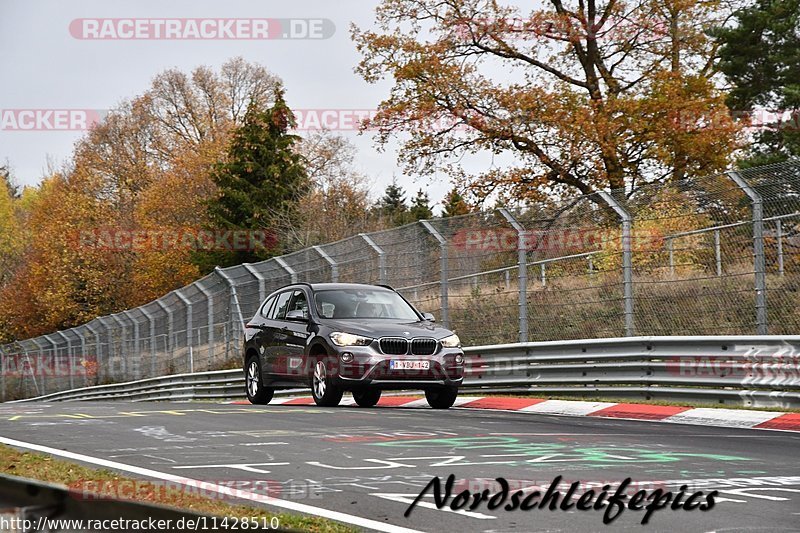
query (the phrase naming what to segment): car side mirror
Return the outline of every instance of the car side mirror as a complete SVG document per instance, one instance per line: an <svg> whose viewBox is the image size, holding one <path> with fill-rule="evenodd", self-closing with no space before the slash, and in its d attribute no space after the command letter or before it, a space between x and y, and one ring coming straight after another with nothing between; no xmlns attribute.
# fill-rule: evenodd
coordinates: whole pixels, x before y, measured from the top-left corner
<svg viewBox="0 0 800 533"><path fill-rule="evenodd" d="M423 319L430 322L434 322L436 321L434 315L431 313L422 313L422 315Z"/></svg>
<svg viewBox="0 0 800 533"><path fill-rule="evenodd" d="M307 321L308 319L304 311L300 310L292 310L287 312L286 316L286 320L295 321Z"/></svg>

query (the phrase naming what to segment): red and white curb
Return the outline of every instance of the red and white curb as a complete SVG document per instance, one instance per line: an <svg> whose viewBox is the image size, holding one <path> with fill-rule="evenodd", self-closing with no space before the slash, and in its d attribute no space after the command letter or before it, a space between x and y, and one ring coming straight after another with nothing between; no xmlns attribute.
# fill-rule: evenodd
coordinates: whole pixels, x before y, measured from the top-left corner
<svg viewBox="0 0 800 533"><path fill-rule="evenodd" d="M800 413L790 413L736 409L704 408L625 403L553 400L530 398L491 396L485 397L463 396L456 399L454 406L458 408L515 411L523 413L568 416L583 416L632 420L642 420L695 425L791 431L800 431ZM429 408L426 399L416 396L382 396L377 407ZM312 397L285 397L273 399L269 405L314 405ZM340 405L353 406L356 402L350 397L343 397ZM246 401L235 401L234 404L250 404Z"/></svg>

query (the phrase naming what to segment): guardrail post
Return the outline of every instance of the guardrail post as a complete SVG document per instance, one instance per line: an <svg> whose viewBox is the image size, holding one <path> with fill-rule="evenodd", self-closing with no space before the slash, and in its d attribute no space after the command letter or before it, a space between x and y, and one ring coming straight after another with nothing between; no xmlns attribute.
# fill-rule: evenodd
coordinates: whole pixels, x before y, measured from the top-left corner
<svg viewBox="0 0 800 533"><path fill-rule="evenodd" d="M207 305L207 314L208 332L207 336L208 344L208 359L206 369L208 370L211 364L213 357L214 332L213 328L214 324L213 311L213 294L209 290L205 289L198 283L196 285L201 292L206 297Z"/></svg>
<svg viewBox="0 0 800 533"><path fill-rule="evenodd" d="M634 317L633 282L632 259L632 219L630 215L611 195L604 191L599 191L599 194L610 207L615 211L622 221L622 244L623 266L623 299L625 323L625 336L633 336L635 328Z"/></svg>
<svg viewBox="0 0 800 533"><path fill-rule="evenodd" d="M780 276L784 276L784 264L783 241L782 220L778 219L776 221L776 236L777 244L778 266L778 271Z"/></svg>
<svg viewBox="0 0 800 533"><path fill-rule="evenodd" d="M291 283L297 283L298 279L296 271L290 266L288 264L282 257L278 256L273 258L278 264L282 268L289 274Z"/></svg>
<svg viewBox="0 0 800 533"><path fill-rule="evenodd" d="M192 371L193 363L193 359L192 344L193 340L192 309L192 302L179 291L181 290L174 290L175 293L185 306L187 315L186 322L186 337L187 341L186 343L188 350L188 367L190 372Z"/></svg>
<svg viewBox="0 0 800 533"><path fill-rule="evenodd" d="M335 283L339 281L338 265L336 261L332 259L332 257L324 251L321 246L315 245L311 247L316 251L318 255L330 265L331 271L331 282Z"/></svg>
<svg viewBox="0 0 800 533"><path fill-rule="evenodd" d="M500 208L499 211L504 218L508 221L517 232L518 236L518 261L519 277L518 281L519 289L519 342L528 342L527 291L527 252L525 248L525 240L524 235L525 229L511 214L506 208Z"/></svg>
<svg viewBox="0 0 800 533"><path fill-rule="evenodd" d="M366 234L360 233L359 235L367 244L371 248L375 251L378 256L379 264L379 270L378 275L380 284L387 284L386 265L386 255L383 249L379 246Z"/></svg>
<svg viewBox="0 0 800 533"><path fill-rule="evenodd" d="M762 335L768 334L767 302L766 287L766 271L763 232L763 202L760 194L735 171L731 171L726 174L736 183L749 198L752 204L754 255L754 271L756 299L756 312L757 334Z"/></svg>
<svg viewBox="0 0 800 533"><path fill-rule="evenodd" d="M442 323L445 328L449 328L449 293L448 273L449 269L448 264L448 243L446 238L427 220L420 220L421 225L436 239L439 244L440 250L440 310Z"/></svg>

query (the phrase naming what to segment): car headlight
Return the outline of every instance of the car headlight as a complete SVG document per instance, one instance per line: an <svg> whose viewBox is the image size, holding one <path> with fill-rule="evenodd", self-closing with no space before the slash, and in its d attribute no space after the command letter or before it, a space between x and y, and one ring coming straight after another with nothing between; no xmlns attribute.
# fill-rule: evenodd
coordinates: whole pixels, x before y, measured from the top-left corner
<svg viewBox="0 0 800 533"><path fill-rule="evenodd" d="M443 347L448 348L456 348L461 347L461 343L459 338L455 333L445 338L440 341Z"/></svg>
<svg viewBox="0 0 800 533"><path fill-rule="evenodd" d="M330 338L333 343L338 346L368 346L372 341L372 339L367 337L343 332L334 332L330 334Z"/></svg>

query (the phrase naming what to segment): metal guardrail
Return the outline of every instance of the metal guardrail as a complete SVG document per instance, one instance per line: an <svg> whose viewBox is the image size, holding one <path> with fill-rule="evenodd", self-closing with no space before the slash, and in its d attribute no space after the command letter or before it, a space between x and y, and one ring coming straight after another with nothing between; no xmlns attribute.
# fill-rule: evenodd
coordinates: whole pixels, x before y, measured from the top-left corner
<svg viewBox="0 0 800 533"><path fill-rule="evenodd" d="M800 336L673 336L669 337L636 337L492 345L465 348L467 362L463 391L483 393L502 392L530 393L561 397L622 398L694 402L759 407L800 408ZM136 401L218 399L245 398L242 370L219 371L165 376L124 383L76 389L18 401L60 401L121 400ZM305 393L305 388L277 392L281 395Z"/></svg>

